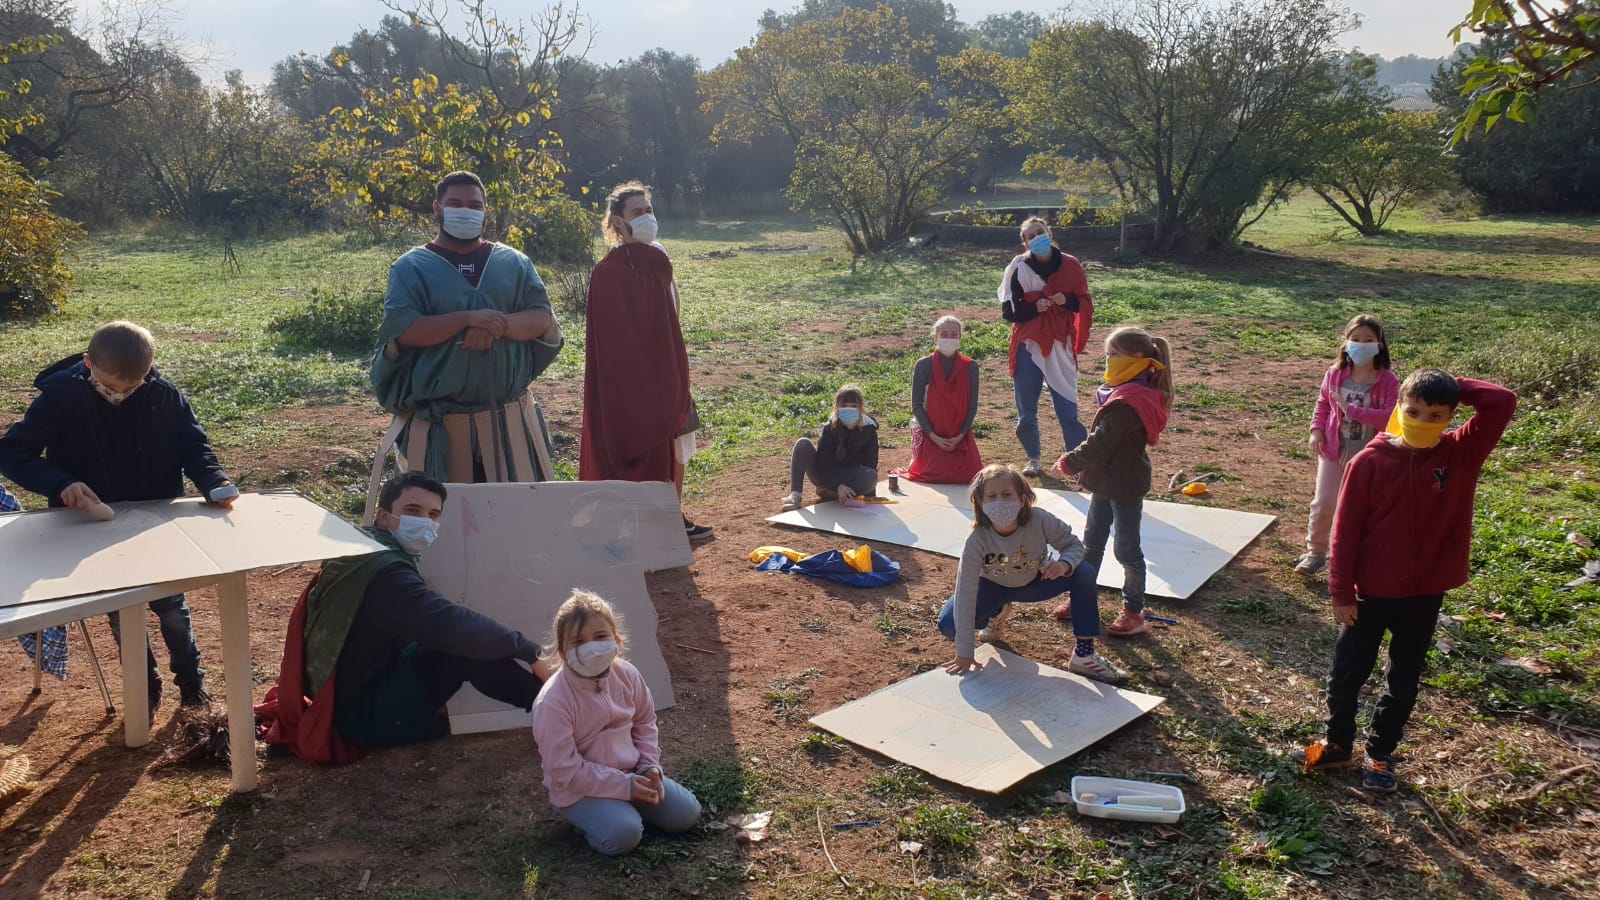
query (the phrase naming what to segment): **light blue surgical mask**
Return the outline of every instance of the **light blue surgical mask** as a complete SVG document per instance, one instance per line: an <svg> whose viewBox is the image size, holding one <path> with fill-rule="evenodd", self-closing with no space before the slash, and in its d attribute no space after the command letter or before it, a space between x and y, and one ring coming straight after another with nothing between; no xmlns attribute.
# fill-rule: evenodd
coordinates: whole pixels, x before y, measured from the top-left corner
<svg viewBox="0 0 1600 900"><path fill-rule="evenodd" d="M1345 346L1344 351L1355 365L1364 365L1373 360L1379 354L1382 345L1377 342L1364 342L1348 341Z"/></svg>
<svg viewBox="0 0 1600 900"><path fill-rule="evenodd" d="M397 525L392 533L405 552L413 556L421 556L438 537L438 524L429 518L416 516L403 515L398 517Z"/></svg>
<svg viewBox="0 0 1600 900"><path fill-rule="evenodd" d="M838 421L844 426L849 427L856 425L860 419L860 411L853 407L841 407L836 412Z"/></svg>
<svg viewBox="0 0 1600 900"><path fill-rule="evenodd" d="M452 238L463 241L477 240L484 230L485 216L484 211L467 208L450 207L442 209L441 218L441 230Z"/></svg>
<svg viewBox="0 0 1600 900"><path fill-rule="evenodd" d="M1052 244L1051 238L1049 232L1044 232L1031 239L1028 243L1029 250L1036 256L1044 256L1050 252Z"/></svg>

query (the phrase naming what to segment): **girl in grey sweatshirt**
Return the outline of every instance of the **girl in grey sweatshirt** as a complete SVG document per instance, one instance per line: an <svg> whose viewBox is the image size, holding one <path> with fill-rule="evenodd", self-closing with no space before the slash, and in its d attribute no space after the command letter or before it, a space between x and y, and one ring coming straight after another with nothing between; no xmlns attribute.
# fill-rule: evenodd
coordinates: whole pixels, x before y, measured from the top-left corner
<svg viewBox="0 0 1600 900"><path fill-rule="evenodd" d="M939 618L939 630L956 641L957 658L945 667L952 674L962 674L978 667L975 657L974 628L984 629L976 638L986 640L994 636L990 626L1008 604L1041 602L1069 593L1073 629L1077 642L1068 670L1100 681L1119 682L1126 675L1094 651L1094 640L1100 633L1095 566L1083 561L1084 547L1067 524L1045 510L1034 508L1035 493L1020 472L1010 465L998 464L986 467L973 479L971 493L975 521L959 564L955 594L948 599Z"/></svg>

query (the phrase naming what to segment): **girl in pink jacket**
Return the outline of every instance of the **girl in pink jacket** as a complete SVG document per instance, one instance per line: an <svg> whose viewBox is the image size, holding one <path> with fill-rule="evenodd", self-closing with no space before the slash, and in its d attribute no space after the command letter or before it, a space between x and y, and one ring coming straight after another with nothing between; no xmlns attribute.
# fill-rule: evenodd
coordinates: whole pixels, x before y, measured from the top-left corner
<svg viewBox="0 0 1600 900"><path fill-rule="evenodd" d="M689 790L665 777L661 766L657 728L651 693L637 669L617 656L625 642L616 614L605 600L588 590L574 590L555 616L552 634L563 667L546 682L533 707L532 730L541 758L544 785L556 810L582 833L594 850L612 856L628 853L639 844L646 823L671 833L692 829L701 815L701 805Z"/></svg>
<svg viewBox="0 0 1600 900"><path fill-rule="evenodd" d="M1390 356L1382 324L1375 316L1360 314L1345 326L1339 360L1328 369L1322 384L1310 427L1309 446L1317 464L1316 486L1310 509L1306 549L1293 571L1306 577L1320 572L1327 564L1330 533L1345 468L1351 457L1362 448L1385 426L1398 398L1399 382L1391 369Z"/></svg>

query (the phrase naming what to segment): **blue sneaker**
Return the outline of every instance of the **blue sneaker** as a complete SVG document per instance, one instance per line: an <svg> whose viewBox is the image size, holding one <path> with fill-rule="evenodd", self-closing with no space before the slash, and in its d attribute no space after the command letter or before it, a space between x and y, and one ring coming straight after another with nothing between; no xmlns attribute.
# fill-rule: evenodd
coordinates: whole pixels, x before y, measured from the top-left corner
<svg viewBox="0 0 1600 900"><path fill-rule="evenodd" d="M1385 793L1392 793L1397 790L1398 780L1395 769L1399 759L1391 755L1383 756L1368 753L1369 765L1363 778L1362 785L1364 789Z"/></svg>

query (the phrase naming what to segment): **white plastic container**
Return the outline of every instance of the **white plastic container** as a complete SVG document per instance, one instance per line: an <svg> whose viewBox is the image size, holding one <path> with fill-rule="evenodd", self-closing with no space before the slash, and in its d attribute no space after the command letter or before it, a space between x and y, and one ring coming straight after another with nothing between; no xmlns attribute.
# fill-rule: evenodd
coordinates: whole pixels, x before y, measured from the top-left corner
<svg viewBox="0 0 1600 900"><path fill-rule="evenodd" d="M1183 793L1178 787L1159 783L1091 776L1075 776L1071 782L1071 792L1079 814L1108 819L1160 823L1176 823L1187 809ZM1176 809L1165 809L1131 803L1124 804L1116 802L1119 797L1132 799L1142 797L1161 797L1160 806L1169 806L1175 801ZM1084 795L1092 795L1093 799L1086 803Z"/></svg>

